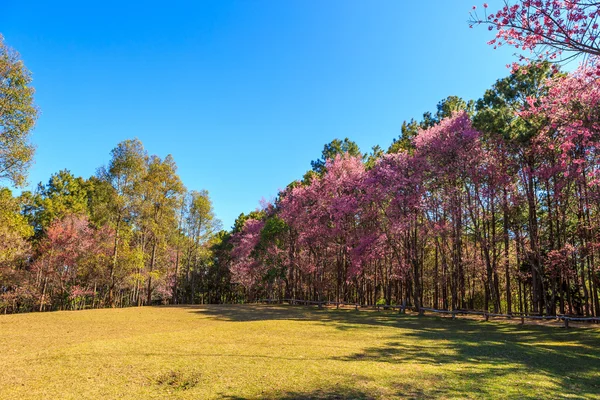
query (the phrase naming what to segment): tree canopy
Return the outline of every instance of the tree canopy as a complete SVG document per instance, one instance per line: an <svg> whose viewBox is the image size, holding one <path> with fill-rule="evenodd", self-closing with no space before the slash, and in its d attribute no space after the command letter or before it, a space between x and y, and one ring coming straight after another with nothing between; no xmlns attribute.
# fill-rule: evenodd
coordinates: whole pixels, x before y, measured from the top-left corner
<svg viewBox="0 0 600 400"><path fill-rule="evenodd" d="M34 148L30 141L30 133L34 126L38 112L33 100L34 89L31 85L32 79L31 74L20 59L17 52L5 44L3 36L0 34L0 180L6 180L14 186L22 186L26 180L28 169L33 160Z"/></svg>

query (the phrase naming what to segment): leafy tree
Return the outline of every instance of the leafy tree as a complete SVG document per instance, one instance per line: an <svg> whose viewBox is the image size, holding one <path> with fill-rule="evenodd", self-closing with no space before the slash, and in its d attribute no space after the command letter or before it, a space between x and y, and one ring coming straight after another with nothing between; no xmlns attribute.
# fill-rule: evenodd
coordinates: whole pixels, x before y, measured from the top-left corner
<svg viewBox="0 0 600 400"><path fill-rule="evenodd" d="M438 123L444 119L452 117L456 113L464 111L470 116L474 113L475 102L472 100L466 101L461 98L457 96L449 96L438 103L437 110L434 121Z"/></svg>
<svg viewBox="0 0 600 400"><path fill-rule="evenodd" d="M231 242L231 234L226 231L220 231L211 237L209 244L212 258L212 262L209 267L206 276L206 290L208 293L208 303L238 302L239 294L231 281L231 272L230 268L232 247Z"/></svg>
<svg viewBox="0 0 600 400"><path fill-rule="evenodd" d="M141 191L142 181L147 172L147 164L148 156L141 142L137 139L122 141L111 152L111 159L106 167L101 167L97 173L97 180L103 185L95 185L99 190L94 193L100 195L102 200L94 203L103 208L102 214L105 221L112 226L115 231L112 255L112 259L109 270L109 295L108 300L109 304L114 305L114 290L116 283L117 270L119 265L119 249L127 246L127 243L121 243L121 239L125 237L130 229L129 224L133 224L139 213L138 209L141 201Z"/></svg>
<svg viewBox="0 0 600 400"><path fill-rule="evenodd" d="M0 191L0 236L3 238L0 241L0 264L6 264L24 255L26 250L29 246L23 240L32 236L33 230L26 220L20 213L20 205L18 199L13 197L9 189L3 187Z"/></svg>
<svg viewBox="0 0 600 400"><path fill-rule="evenodd" d="M27 175L27 171L32 161L35 147L29 142L29 135L35 123L38 113L33 101L34 90L31 84L32 80L31 75L20 59L18 53L5 44L2 35L0 35L0 179L5 179L15 186L22 186L25 182Z"/></svg>
<svg viewBox="0 0 600 400"><path fill-rule="evenodd" d="M177 167L172 156L168 155L164 160L156 156L151 156L148 163L148 171L142 180L143 199L140 210L140 223L150 247L149 262L147 268L147 303L151 304L152 300L153 287L152 283L153 277L158 277L162 274L168 274L167 267L163 262L162 268L157 270L158 251L165 248L172 232L177 231L177 217L181 199L185 189L179 177L176 173Z"/></svg>
<svg viewBox="0 0 600 400"><path fill-rule="evenodd" d="M483 97L477 101L475 106L476 112L473 119L474 125L484 133L494 135L501 135L506 141L518 146L528 143L539 132L540 126L536 124L534 119L523 119L518 115L521 111L530 107L530 103L546 95L548 90L547 81L559 73L547 62L540 62L517 68L508 77L498 80L490 89L485 92Z"/></svg>
<svg viewBox="0 0 600 400"><path fill-rule="evenodd" d="M183 212L183 231L187 240L184 241L185 245L185 272L183 278L184 297L190 302L194 303L195 295L198 291L196 287L204 271L203 268L209 263L210 255L208 249L210 242L214 236L221 228L221 222L215 217L214 212L208 191L203 190L201 191L191 191L186 194L182 210ZM176 295L179 276L179 266L177 262L176 266L174 296Z"/></svg>
<svg viewBox="0 0 600 400"><path fill-rule="evenodd" d="M317 160L311 161L312 170L321 175L326 171L326 161L334 159L336 155L342 155L346 153L353 157L363 157L358 146L355 142L346 138L343 140L335 139L331 142L325 145L322 152L321 158Z"/></svg>
<svg viewBox="0 0 600 400"><path fill-rule="evenodd" d="M409 151L414 150L413 139L418 133L421 128L421 124L417 123L413 118L409 121L403 121L401 128L401 133L399 138L393 140L393 142L390 146L387 151L389 154L402 152L403 151Z"/></svg>
<svg viewBox="0 0 600 400"><path fill-rule="evenodd" d="M45 236L41 241L38 247L39 255L33 265L33 269L37 276L40 296L39 303L41 312L46 306L63 308L74 308L75 302L80 301L82 296L95 295L93 288L94 283L101 279L99 266L106 263L104 259L110 258L110 236L91 227L86 216L70 214L59 220L55 220L48 228Z"/></svg>
<svg viewBox="0 0 600 400"><path fill-rule="evenodd" d="M31 246L28 240L33 234L33 230L26 220L20 213L20 205L18 199L13 197L9 189L4 188L0 190L0 309L16 311L18 310L16 303L20 301L18 293L27 294L28 284L27 279L25 279L23 266L25 261L31 254Z"/></svg>
<svg viewBox="0 0 600 400"><path fill-rule="evenodd" d="M81 177L75 177L69 170L62 170L57 173L52 175L46 185L40 183L37 190L32 196L30 203L26 209L26 213L35 229L39 233L49 227L55 220L64 218L68 214L88 215L88 196L90 184Z"/></svg>
<svg viewBox="0 0 600 400"><path fill-rule="evenodd" d="M377 161L379 159L384 155L384 151L379 145L376 145L372 147L372 152L366 155L365 166L368 170L369 169L373 168Z"/></svg>
<svg viewBox="0 0 600 400"><path fill-rule="evenodd" d="M232 233L234 234L241 231L244 226L246 221L250 219L259 220L263 220L265 216L264 211L260 210L256 210L248 213L249 214L242 213L237 217L232 228Z"/></svg>
<svg viewBox="0 0 600 400"><path fill-rule="evenodd" d="M536 171L541 170L546 160L543 154L536 145L543 129L544 122L535 116L523 117L525 112L547 95L549 80L561 75L547 62L540 62L516 68L509 77L498 80L491 89L486 91L482 99L478 100L476 105L477 113L474 118L474 126L487 135L490 143L503 151L505 156L498 161L509 175L519 178L527 202L526 222L529 235L529 247L528 262L532 283L532 293L535 312L541 312L545 304L543 262L543 254L539 216L542 211L539 187L542 182ZM510 291L510 283L507 250L509 246L508 242L510 218L508 197L510 192L506 188L503 194L503 224L505 271L507 291ZM507 304L511 305L511 300L507 300ZM505 188L510 186L508 181Z"/></svg>

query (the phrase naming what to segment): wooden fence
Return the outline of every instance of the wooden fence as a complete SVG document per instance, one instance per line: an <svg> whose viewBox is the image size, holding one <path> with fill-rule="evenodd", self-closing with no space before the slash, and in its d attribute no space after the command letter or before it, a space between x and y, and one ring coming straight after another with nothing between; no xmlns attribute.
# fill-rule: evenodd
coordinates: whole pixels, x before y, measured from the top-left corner
<svg viewBox="0 0 600 400"><path fill-rule="evenodd" d="M426 311L431 312L445 314L451 314L453 319L455 319L457 315L482 315L487 322L490 317L497 317L511 319L520 318L523 325L525 319L538 320L562 320L565 328L569 328L569 321L595 322L594 323L600 322L600 317L585 317L565 315L560 314L552 316L553 315L530 315L522 313L506 314L493 313L481 311L461 310L441 310L430 308L421 308L422 312Z"/></svg>
<svg viewBox="0 0 600 400"><path fill-rule="evenodd" d="M483 311L463 310L459 309L453 310L443 310L423 307L419 309L423 313L428 312L451 315L453 320L458 315L482 315L487 322L490 317L497 318L520 319L522 325L526 319L531 320L562 320L565 328L569 327L569 321L600 323L600 317L585 317L559 314L554 316L550 315L535 315L517 312L510 314L491 313ZM404 313L408 307L405 305L361 305L357 303L338 302L326 301L315 301L295 299L264 299L257 301L260 303L266 303L270 304L275 303L287 303L293 305L318 305L320 309L323 305L344 306L349 306L354 307L357 311L361 308L372 308L378 310L397 310L401 313Z"/></svg>

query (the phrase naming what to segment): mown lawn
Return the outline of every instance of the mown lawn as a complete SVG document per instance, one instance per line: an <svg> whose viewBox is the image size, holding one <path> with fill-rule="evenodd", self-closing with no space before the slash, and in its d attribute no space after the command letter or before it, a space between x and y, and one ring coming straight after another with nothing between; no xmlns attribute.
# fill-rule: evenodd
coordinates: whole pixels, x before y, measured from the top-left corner
<svg viewBox="0 0 600 400"><path fill-rule="evenodd" d="M565 398L600 398L600 329L526 325L403 315L387 312L343 310L324 310L293 306L215 306L152 307L44 313L0 316L0 399L200 399L311 398L334 399L357 398L512 398L516 399Z"/></svg>

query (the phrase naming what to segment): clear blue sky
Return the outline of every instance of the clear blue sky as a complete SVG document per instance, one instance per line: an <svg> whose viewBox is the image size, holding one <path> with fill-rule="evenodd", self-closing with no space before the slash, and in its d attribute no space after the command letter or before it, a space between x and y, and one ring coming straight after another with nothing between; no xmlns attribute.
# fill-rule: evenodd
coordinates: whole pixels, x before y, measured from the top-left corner
<svg viewBox="0 0 600 400"><path fill-rule="evenodd" d="M32 138L37 150L29 181L32 187L64 167L86 178L109 160L109 151L124 139L138 137L151 154L173 155L187 189L209 190L217 215L228 229L239 213L256 209L262 196L268 199L311 167L310 161L319 157L324 144L335 138L350 137L366 152L376 143L385 148L399 135L402 122L434 108L438 101L450 95L476 99L499 78L508 75L506 64L514 61L511 49L495 50L486 45L492 34L483 27L469 29L467 22L473 1L328 0L162 1L116 1L88 2L0 0L0 30L8 44L19 51L28 68L33 72L36 101L42 112ZM502 2L491 0L491 10Z"/></svg>

